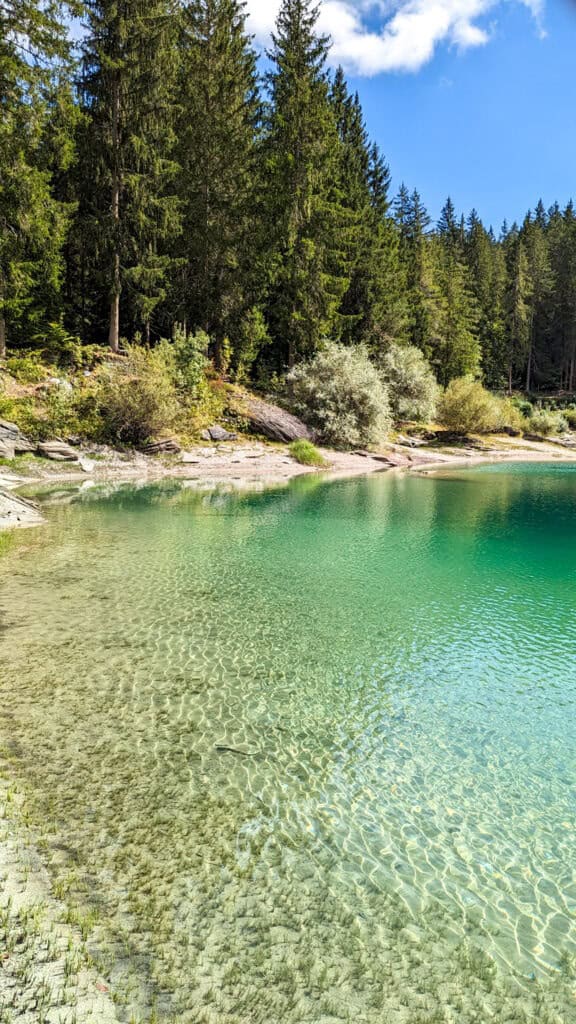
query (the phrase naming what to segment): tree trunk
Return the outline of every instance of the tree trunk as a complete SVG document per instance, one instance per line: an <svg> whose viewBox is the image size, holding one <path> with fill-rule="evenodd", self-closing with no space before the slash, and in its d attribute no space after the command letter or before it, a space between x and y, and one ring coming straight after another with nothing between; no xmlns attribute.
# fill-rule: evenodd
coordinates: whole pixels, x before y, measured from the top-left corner
<svg viewBox="0 0 576 1024"><path fill-rule="evenodd" d="M511 395L512 393L512 386L513 382L512 375L512 365L511 361L510 361L508 369L508 394Z"/></svg>
<svg viewBox="0 0 576 1024"><path fill-rule="evenodd" d="M116 353L119 348L120 320L120 304L121 282L119 241L120 203L119 143L119 111L120 103L118 78L116 77L113 87L112 104L112 185L111 205L113 222L113 277L110 312L109 333L109 344L112 351Z"/></svg>
<svg viewBox="0 0 576 1024"><path fill-rule="evenodd" d="M526 392L529 393L531 389L532 363L532 347L531 345L528 354L527 368L526 373Z"/></svg>
<svg viewBox="0 0 576 1024"><path fill-rule="evenodd" d="M0 359L5 359L6 355L6 322L4 316L2 312L0 312Z"/></svg>
<svg viewBox="0 0 576 1024"><path fill-rule="evenodd" d="M116 254L114 258L115 263L114 270L114 280L113 291L110 308L109 344L112 352L117 353L119 349L120 293L120 263L119 256Z"/></svg>

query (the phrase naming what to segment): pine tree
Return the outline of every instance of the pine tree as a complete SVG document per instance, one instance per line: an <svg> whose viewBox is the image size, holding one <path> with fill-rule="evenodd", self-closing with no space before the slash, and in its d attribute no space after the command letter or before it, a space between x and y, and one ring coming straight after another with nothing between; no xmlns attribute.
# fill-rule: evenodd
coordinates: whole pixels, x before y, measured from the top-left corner
<svg viewBox="0 0 576 1024"><path fill-rule="evenodd" d="M165 246L179 230L178 206L173 187L176 168L173 158L174 42L176 27L175 0L128 0L120 6L115 0L87 0L89 33L84 46L83 103L89 122L89 152L84 155L86 170L92 165L93 185L83 189L84 204L81 214L86 222L95 224L98 249L96 260L101 267L110 304L109 339L111 350L118 350L121 322L121 295L126 299L126 321L133 328L143 328L149 338L153 312L164 298L172 262Z"/></svg>
<svg viewBox="0 0 576 1024"><path fill-rule="evenodd" d="M398 292L400 287L397 235L387 214L388 202L389 170L377 147L370 145L358 94L349 95L342 68L338 68L330 95L340 141L339 158L339 190L347 221L341 235L347 250L350 282L340 305L340 334L343 341L350 343L367 342L372 349L398 334L400 321Z"/></svg>
<svg viewBox="0 0 576 1024"><path fill-rule="evenodd" d="M506 269L501 248L496 242L493 232L485 230L475 210L468 217L464 250L469 273L470 287L475 297L477 308L477 328L481 351L484 380L488 386L499 388L505 383L507 371L507 356L505 340L505 321L504 300Z"/></svg>
<svg viewBox="0 0 576 1024"><path fill-rule="evenodd" d="M258 213L258 175L256 138L260 119L260 103L257 86L256 57L246 32L244 6L237 0L193 0L183 8L179 45L180 63L178 84L179 112L177 123L179 175L178 190L183 212L183 231L178 251L184 267L177 277L181 300L178 317L212 336L220 362L225 337L236 331L257 297L259 278L257 241L261 241Z"/></svg>
<svg viewBox="0 0 576 1024"><path fill-rule="evenodd" d="M430 218L417 190L410 193L403 183L394 204L395 217L399 235L399 255L405 287L405 299L408 311L406 330L409 343L419 348L428 360L432 358L438 335L440 300L433 264L433 253L429 235Z"/></svg>
<svg viewBox="0 0 576 1024"><path fill-rule="evenodd" d="M53 195L51 169L47 156L46 144L49 116L49 94L54 82L67 68L68 48L62 21L61 5L56 3L43 7L27 0L11 0L0 5L0 358L5 357L9 328L16 341L35 330L57 313L62 271L62 250L66 229L66 211Z"/></svg>
<svg viewBox="0 0 576 1024"><path fill-rule="evenodd" d="M457 218L452 201L449 197L442 210L434 243L434 248L437 286L441 297L438 335L432 359L441 383L446 384L453 378L476 372L480 362L480 350L477 333L478 321L478 309L471 283L469 269L464 256L465 232L461 219Z"/></svg>
<svg viewBox="0 0 576 1024"><path fill-rule="evenodd" d="M270 98L270 112L266 146L266 224L270 240L271 286L268 302L268 317L279 357L291 367L297 359L314 352L323 338L338 336L338 308L349 283L348 251L342 233L348 225L339 190L339 140L334 116L329 100L325 66L328 50L328 39L316 33L318 10L309 0L283 0L269 57L273 65L267 79Z"/></svg>
<svg viewBox="0 0 576 1024"><path fill-rule="evenodd" d="M525 247L517 226L513 225L506 238L506 257L508 277L506 299L506 318L508 361L508 390L510 394L513 389L515 372L525 364L530 341L530 312L529 305L531 294L531 287L528 262Z"/></svg>
<svg viewBox="0 0 576 1024"><path fill-rule="evenodd" d="M547 305L553 281L547 240L541 214L537 211L534 221L529 215L525 219L521 233L527 259L530 284L529 286L528 327L528 346L526 358L525 391L531 391L534 370L538 360L539 339L547 334Z"/></svg>

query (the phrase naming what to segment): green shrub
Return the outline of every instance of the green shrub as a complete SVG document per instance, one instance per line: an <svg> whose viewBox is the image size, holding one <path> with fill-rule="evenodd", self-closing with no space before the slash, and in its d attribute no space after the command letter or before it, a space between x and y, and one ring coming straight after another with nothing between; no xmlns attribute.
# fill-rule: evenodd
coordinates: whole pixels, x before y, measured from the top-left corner
<svg viewBox="0 0 576 1024"><path fill-rule="evenodd" d="M167 358L166 346L161 345L151 350L128 345L125 358L107 364L101 368L93 391L86 396L88 403L91 398L101 419L103 433L107 440L128 444L139 445L169 429L173 426L181 409L174 381L174 369L171 357Z"/></svg>
<svg viewBox="0 0 576 1024"><path fill-rule="evenodd" d="M298 462L303 465L314 466L326 466L326 461L316 446L306 439L298 439L290 444L289 451L292 457Z"/></svg>
<svg viewBox="0 0 576 1024"><path fill-rule="evenodd" d="M497 430L500 421L499 412L499 401L476 380L470 376L453 379L445 390L440 400L438 414L440 423L448 429L458 434L479 433L487 433Z"/></svg>
<svg viewBox="0 0 576 1024"><path fill-rule="evenodd" d="M49 372L45 366L41 362L37 353L31 353L24 355L11 356L7 361L6 366L9 373L19 382L25 384L30 384L39 383L47 377Z"/></svg>
<svg viewBox="0 0 576 1024"><path fill-rule="evenodd" d="M207 354L210 343L210 338L205 332L199 331L194 334L189 334L182 327L177 327L172 342L162 341L156 351L160 352L168 370L173 376L175 385L180 389L188 393L189 398L198 398L206 383L206 372L210 364Z"/></svg>
<svg viewBox="0 0 576 1024"><path fill-rule="evenodd" d="M247 379L251 367L254 363L258 355L271 341L263 314L257 306L246 311L239 324L234 339L234 348L232 366L234 379L239 382Z"/></svg>
<svg viewBox="0 0 576 1024"><path fill-rule="evenodd" d="M509 400L525 419L529 419L533 412L534 408L532 402L527 399L517 397L513 397Z"/></svg>
<svg viewBox="0 0 576 1024"><path fill-rule="evenodd" d="M407 420L427 422L434 418L439 394L439 388L433 370L420 350L414 346L392 344L381 358L380 365L382 376L388 387L392 413L395 420Z"/></svg>
<svg viewBox="0 0 576 1024"><path fill-rule="evenodd" d="M565 409L563 414L567 422L568 426L570 430L576 430L576 407L569 407Z"/></svg>
<svg viewBox="0 0 576 1024"><path fill-rule="evenodd" d="M313 360L295 367L288 377L288 384L295 412L317 431L321 439L328 444L344 448L380 442L384 439L391 425L388 391L370 360L364 347L349 348L329 342L323 350L317 353Z"/></svg>
<svg viewBox="0 0 576 1024"><path fill-rule="evenodd" d="M34 336L33 340L35 345L41 352L42 360L46 363L51 363L63 367L78 369L83 365L83 349L80 339L76 336L71 334L57 321L46 325L38 332Z"/></svg>
<svg viewBox="0 0 576 1024"><path fill-rule="evenodd" d="M565 432L568 428L568 424L567 420L562 413L542 408L537 408L533 413L528 422L528 428L531 433L547 436Z"/></svg>
<svg viewBox="0 0 576 1024"><path fill-rule="evenodd" d="M505 431L516 434L520 434L526 429L527 423L524 416L516 404L509 398L497 398L497 421L495 427L496 431Z"/></svg>

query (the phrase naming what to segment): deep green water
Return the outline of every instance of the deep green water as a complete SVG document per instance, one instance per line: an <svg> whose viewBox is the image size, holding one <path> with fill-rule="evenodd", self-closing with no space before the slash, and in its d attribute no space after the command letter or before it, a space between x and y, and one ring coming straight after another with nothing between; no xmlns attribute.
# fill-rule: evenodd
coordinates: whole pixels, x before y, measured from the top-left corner
<svg viewBox="0 0 576 1024"><path fill-rule="evenodd" d="M89 944L124 1001L118 1014L155 1009L160 1019L217 1024L331 1024L338 1020L374 1024L574 1022L576 1011L576 467L514 465L420 477L391 474L326 484L318 477L300 478L287 489L242 493L167 485L45 495L49 526L15 536L0 560L0 740L30 801L31 813L58 892L98 917Z"/></svg>

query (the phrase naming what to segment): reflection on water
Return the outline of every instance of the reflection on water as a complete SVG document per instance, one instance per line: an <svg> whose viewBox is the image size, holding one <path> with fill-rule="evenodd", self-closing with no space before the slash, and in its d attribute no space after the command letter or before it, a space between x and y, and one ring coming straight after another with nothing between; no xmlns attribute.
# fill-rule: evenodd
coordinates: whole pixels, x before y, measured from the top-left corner
<svg viewBox="0 0 576 1024"><path fill-rule="evenodd" d="M575 1019L576 910L575 704L576 688L576 473L572 467L502 466L421 478L391 475L327 484L305 476L284 489L256 493L190 488L175 484L47 494L48 529L17 538L1 561L0 732L12 766L29 790L55 879L71 900L98 912L91 945L121 997L119 1015L127 1021L134 1010L179 1022L393 1022L567 1022Z"/></svg>

